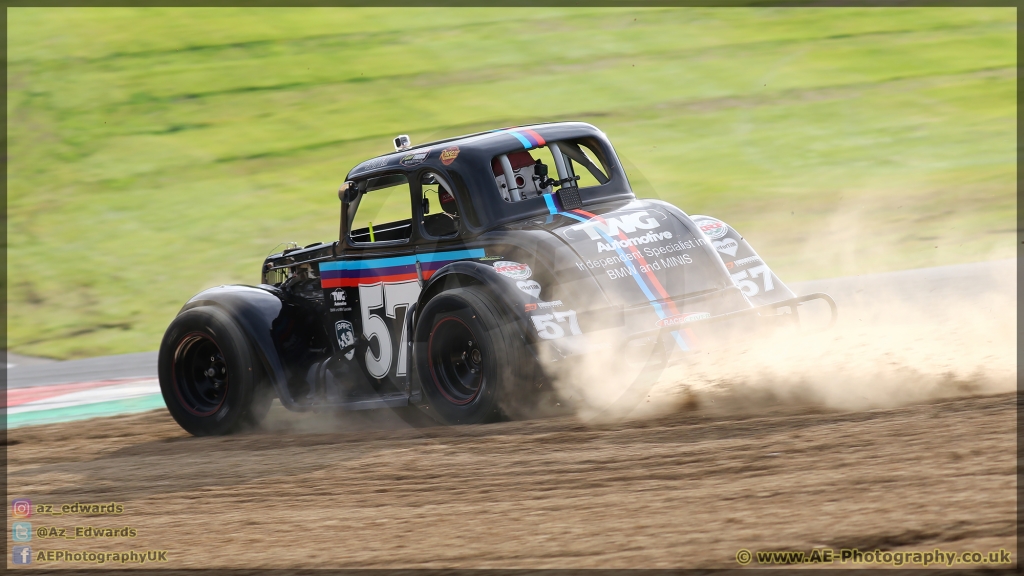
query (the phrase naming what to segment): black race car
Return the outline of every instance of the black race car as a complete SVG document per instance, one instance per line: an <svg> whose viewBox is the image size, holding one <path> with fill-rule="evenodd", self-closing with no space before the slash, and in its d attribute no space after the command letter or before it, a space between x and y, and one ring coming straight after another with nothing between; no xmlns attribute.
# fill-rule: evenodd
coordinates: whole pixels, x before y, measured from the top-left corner
<svg viewBox="0 0 1024 576"><path fill-rule="evenodd" d="M188 301L166 331L159 353L159 379L168 410L184 429L195 435L223 434L260 422L275 397L290 410L420 409L444 424L475 423L527 414L540 400L553 368L595 356L659 365L699 350L725 345L754 327L798 320L797 305L812 299L825 299L835 318L835 303L822 293L797 298L735 230L713 217L688 215L665 201L637 199L606 135L587 123L565 122L495 130L411 147L406 136L395 138L396 152L368 160L353 168L339 192L341 207L339 241L290 248L266 258L259 286L221 286L201 292Z"/></svg>

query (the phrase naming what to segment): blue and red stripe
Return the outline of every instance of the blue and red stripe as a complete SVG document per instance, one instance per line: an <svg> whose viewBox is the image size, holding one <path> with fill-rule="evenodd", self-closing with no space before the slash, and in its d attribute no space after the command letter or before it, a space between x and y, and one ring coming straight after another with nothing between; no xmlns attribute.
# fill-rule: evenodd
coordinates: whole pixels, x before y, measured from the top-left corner
<svg viewBox="0 0 1024 576"><path fill-rule="evenodd" d="M679 311L660 282L650 269L642 255L636 247L630 244L628 246L633 255L633 259L628 258L626 254L615 239L611 238L605 231L598 228L597 230L604 240L612 245L623 263L660 318L664 319L670 316L665 312L665 306L673 316L679 315ZM584 223L594 218L603 224L607 223L602 217L580 209L573 210L566 212L558 211L556 207L556 198L550 198L550 194L544 194L548 209L551 214L560 214ZM670 333L681 350L688 351L696 344L695 336L691 330L685 329L685 337L677 329ZM618 239L629 240L623 231L618 230ZM654 291L645 283L643 275L647 277L653 287ZM632 263L635 259L644 271L642 276L641 271Z"/></svg>
<svg viewBox="0 0 1024 576"><path fill-rule="evenodd" d="M502 129L492 130L492 132L499 133L509 134L513 136L527 149L546 145L546 142L540 134L533 130L525 128L510 128L508 129Z"/></svg>
<svg viewBox="0 0 1024 576"><path fill-rule="evenodd" d="M320 262L321 288L353 287L381 282L399 282L417 280L416 263L419 262L424 279L428 279L440 268L452 262L459 260L485 257L484 249L472 249L375 259Z"/></svg>

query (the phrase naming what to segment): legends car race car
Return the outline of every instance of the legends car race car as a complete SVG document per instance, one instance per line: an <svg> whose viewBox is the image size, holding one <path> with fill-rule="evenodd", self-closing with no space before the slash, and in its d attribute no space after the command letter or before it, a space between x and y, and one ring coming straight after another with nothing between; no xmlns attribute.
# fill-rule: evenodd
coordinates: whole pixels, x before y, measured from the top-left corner
<svg viewBox="0 0 1024 576"><path fill-rule="evenodd" d="M665 201L636 199L612 146L601 131L586 123L567 122L501 129L410 147L406 135L395 139L396 151L356 165L339 191L341 210L339 240L286 249L265 259L259 286L219 286L199 293L186 303L165 333L159 353L159 381L169 411L184 429L196 435L227 433L260 422L275 396L290 411L415 407L445 424L474 423L528 414L553 366L600 354L658 364L711 347L726 345L753 327L794 321L803 302L825 300L835 320L835 303L823 293L797 297L730 225L710 216L689 215Z"/></svg>

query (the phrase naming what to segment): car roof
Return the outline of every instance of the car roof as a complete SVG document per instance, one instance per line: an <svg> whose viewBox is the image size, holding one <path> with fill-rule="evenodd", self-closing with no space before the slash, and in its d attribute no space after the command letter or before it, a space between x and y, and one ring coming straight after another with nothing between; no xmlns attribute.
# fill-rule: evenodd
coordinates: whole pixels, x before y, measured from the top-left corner
<svg viewBox="0 0 1024 576"><path fill-rule="evenodd" d="M512 148L528 149L545 145L549 141L594 136L604 139L604 134L597 128L584 122L552 122L502 128L480 132L419 144L400 151L393 152L375 157L360 163L349 172L347 179L361 178L379 171L416 168L429 159L437 159L443 149L457 147L461 153L469 151L475 155L495 155L507 152ZM414 157L405 162L401 161L407 157ZM422 159L416 157L422 154Z"/></svg>
<svg viewBox="0 0 1024 576"><path fill-rule="evenodd" d="M502 200L492 168L492 160L496 155L539 149L551 142L582 141L598 155L610 180L605 184L578 189L583 205L635 197L629 186L627 178L608 139L598 128L584 122L557 122L497 129L422 144L405 150L382 155L359 164L348 173L347 180L364 180L398 172L411 173L427 169L447 177L459 202L460 212L466 212L467 218L463 220L467 229L475 232L534 216L549 214L551 198L539 196L512 202Z"/></svg>

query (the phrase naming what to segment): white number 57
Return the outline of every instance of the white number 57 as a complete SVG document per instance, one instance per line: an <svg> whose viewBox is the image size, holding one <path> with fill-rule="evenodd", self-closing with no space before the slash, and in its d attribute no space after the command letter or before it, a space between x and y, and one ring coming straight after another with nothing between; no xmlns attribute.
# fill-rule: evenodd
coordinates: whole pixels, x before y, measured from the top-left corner
<svg viewBox="0 0 1024 576"><path fill-rule="evenodd" d="M411 304L416 301L420 291L417 281L396 283L379 283L371 285L359 285L359 297L364 337L368 340L377 339L380 354L376 357L368 347L365 354L365 364L368 372L375 378L384 378L390 372L395 351L393 347L393 338L387 324L381 315L370 313L372 309L383 308L387 318L393 319L392 324L397 324L396 309L401 307L408 311ZM396 376L404 376L407 371L407 349L408 335L406 331L406 323L402 322L398 350Z"/></svg>
<svg viewBox="0 0 1024 576"><path fill-rule="evenodd" d="M565 332L561 324L568 320L571 334L576 335L583 334L578 324L575 311L570 310L563 312L555 312L551 314L536 315L531 317L540 338L545 339L557 339L564 336Z"/></svg>
<svg viewBox="0 0 1024 576"><path fill-rule="evenodd" d="M750 278L755 278L761 276L763 280L765 293L774 289L774 285L771 272L767 266L762 264L749 269L738 272L731 275L742 292L748 296L752 296L756 295L760 292L760 288L756 282L748 278L748 271Z"/></svg>

